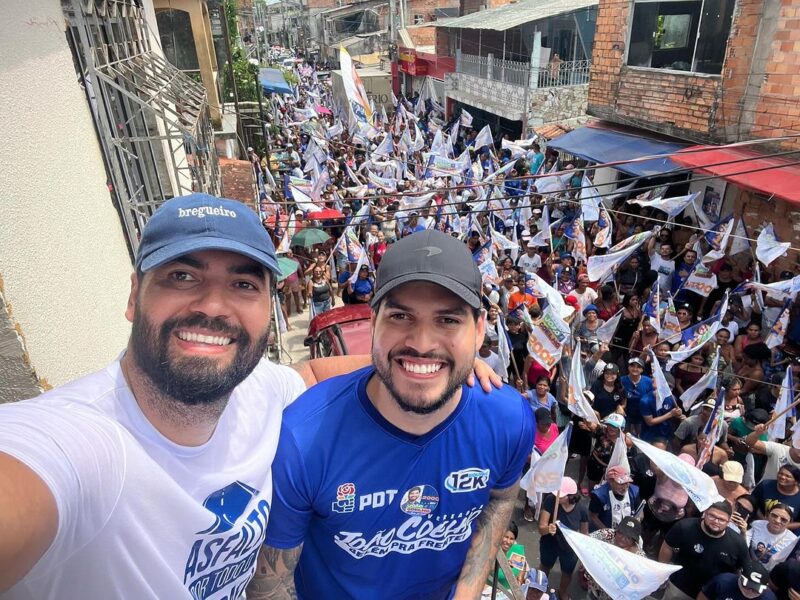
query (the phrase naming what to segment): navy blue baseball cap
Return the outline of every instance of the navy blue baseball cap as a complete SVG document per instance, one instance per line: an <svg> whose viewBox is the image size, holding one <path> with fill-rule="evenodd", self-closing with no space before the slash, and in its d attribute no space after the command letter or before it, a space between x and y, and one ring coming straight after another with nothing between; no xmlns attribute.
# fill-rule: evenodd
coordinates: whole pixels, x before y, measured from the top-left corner
<svg viewBox="0 0 800 600"><path fill-rule="evenodd" d="M170 199L156 211L146 224L142 234L136 258L136 269L147 272L188 253L206 250L224 250L247 256L277 274L279 270L274 245L255 212L241 202L217 197L202 193L196 193Z"/></svg>

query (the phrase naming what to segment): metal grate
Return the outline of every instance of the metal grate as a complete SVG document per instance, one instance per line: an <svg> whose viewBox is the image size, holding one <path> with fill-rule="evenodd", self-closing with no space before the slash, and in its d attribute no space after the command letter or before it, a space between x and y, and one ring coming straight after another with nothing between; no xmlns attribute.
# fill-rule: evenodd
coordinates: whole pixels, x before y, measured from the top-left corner
<svg viewBox="0 0 800 600"><path fill-rule="evenodd" d="M153 51L151 33L148 29L141 0L61 0L68 25L68 36L80 80L85 89L104 157L112 194L116 201L131 250L135 252L142 226L160 204L172 197L197 191L220 195L220 179L206 92L200 84L168 63L160 54Z"/></svg>

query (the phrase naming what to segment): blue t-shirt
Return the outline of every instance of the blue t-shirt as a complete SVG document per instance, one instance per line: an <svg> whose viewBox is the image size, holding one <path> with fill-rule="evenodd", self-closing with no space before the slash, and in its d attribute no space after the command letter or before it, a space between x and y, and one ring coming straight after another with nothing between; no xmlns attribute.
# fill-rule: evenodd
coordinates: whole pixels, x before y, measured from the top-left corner
<svg viewBox="0 0 800 600"><path fill-rule="evenodd" d="M653 383L650 377L642 375L638 383L634 385L629 376L625 375L619 379L625 391L627 399L625 411L626 413L626 419L629 424L637 424L641 423L640 403L643 397L653 393Z"/></svg>
<svg viewBox="0 0 800 600"><path fill-rule="evenodd" d="M658 405L658 400L654 392L651 392L642 396L639 402L639 408L641 416L659 417L672 410L676 406L671 396ZM672 435L672 426L669 419L655 425L648 425L642 417L641 430L641 439L650 442L659 438L665 438L670 439Z"/></svg>
<svg viewBox="0 0 800 600"><path fill-rule="evenodd" d="M481 511L489 502L491 490L507 488L517 481L533 445L535 428L533 412L518 392L507 385L488 394L478 387L463 387L459 405L445 421L424 436L413 436L397 428L382 417L366 395L366 384L374 372L371 366L348 375L332 378L310 389L285 410L278 450L273 465L274 496L266 543L277 548L292 548L304 543L295 578L299 599L442 599L451 597Z"/></svg>
<svg viewBox="0 0 800 600"><path fill-rule="evenodd" d="M358 277L353 284L353 293L356 295L367 295L373 292L374 286L373 282L370 278L364 279Z"/></svg>

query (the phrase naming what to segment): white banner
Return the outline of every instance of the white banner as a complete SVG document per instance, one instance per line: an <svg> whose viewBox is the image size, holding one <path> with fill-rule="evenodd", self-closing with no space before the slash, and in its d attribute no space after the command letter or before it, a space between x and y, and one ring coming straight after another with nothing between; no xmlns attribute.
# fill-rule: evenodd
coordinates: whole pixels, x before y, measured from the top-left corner
<svg viewBox="0 0 800 600"><path fill-rule="evenodd" d="M756 257L767 267L775 260L786 253L791 246L789 242L782 243L778 241L774 231L774 226L770 222L760 233L756 242Z"/></svg>
<svg viewBox="0 0 800 600"><path fill-rule="evenodd" d="M595 333L597 340L606 344L610 344L616 331L622 316L623 310L620 311L598 328Z"/></svg>
<svg viewBox="0 0 800 600"><path fill-rule="evenodd" d="M688 411L702 393L707 389L715 389L718 381L718 373L720 354L718 347L716 353L708 372L701 377L694 385L684 391L680 397L684 410Z"/></svg>
<svg viewBox="0 0 800 600"><path fill-rule="evenodd" d="M565 466L569 456L569 440L573 425L570 423L540 457L534 448L531 457L531 468L522 478L520 482L521 489L526 490L528 498L535 501L537 494L546 493L556 493L560 488Z"/></svg>
<svg viewBox="0 0 800 600"><path fill-rule="evenodd" d="M673 481L685 490L690 498L701 512L706 510L710 505L723 499L718 492L715 484L712 478L696 467L680 460L675 454L655 447L633 436L632 440L635 445Z"/></svg>
<svg viewBox="0 0 800 600"><path fill-rule="evenodd" d="M572 357L567 389L566 399L568 409L574 414L589 422L595 423L599 423L597 416L584 394L584 390L587 388L583 371L583 367L581 355L581 344L579 339L575 344Z"/></svg>
<svg viewBox="0 0 800 600"><path fill-rule="evenodd" d="M645 207L654 208L666 213L670 217L674 217L681 213L691 203L701 195L699 191L685 196L666 198L656 198L651 200L633 199L626 202L639 205Z"/></svg>
<svg viewBox="0 0 800 600"><path fill-rule="evenodd" d="M559 523L559 527L566 540L581 562L586 571L603 590L614 600L640 600L658 589L668 578L673 573L681 569L681 566L660 563L603 541L594 539L587 535L573 531Z"/></svg>
<svg viewBox="0 0 800 600"><path fill-rule="evenodd" d="M685 290L694 292L706 298L712 291L718 287L717 277L705 264L697 264L685 282L683 287ZM702 260L705 261L705 256Z"/></svg>
<svg viewBox="0 0 800 600"><path fill-rule="evenodd" d="M790 366L787 370L783 380L779 396L774 408L774 414L778 415L786 410L790 406L794 399L794 385L792 369ZM778 441L783 440L786 436L786 419L792 416L792 411L788 411L774 422L768 429L768 439L772 441Z"/></svg>

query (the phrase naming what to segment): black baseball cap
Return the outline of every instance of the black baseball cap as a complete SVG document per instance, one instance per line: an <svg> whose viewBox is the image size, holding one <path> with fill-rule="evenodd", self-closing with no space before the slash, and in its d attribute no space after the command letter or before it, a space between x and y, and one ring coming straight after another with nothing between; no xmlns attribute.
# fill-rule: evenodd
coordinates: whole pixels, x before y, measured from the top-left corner
<svg viewBox="0 0 800 600"><path fill-rule="evenodd" d="M631 516L626 516L615 526L615 531L623 535L636 542L638 542L642 532L642 526L638 520Z"/></svg>
<svg viewBox="0 0 800 600"><path fill-rule="evenodd" d="M376 291L371 303L372 308L376 308L386 294L402 284L417 281L430 282L441 286L458 296L474 309L481 308L482 277L467 246L453 237L437 230L425 230L408 236L390 245L383 257L377 271L377 284Z"/></svg>
<svg viewBox="0 0 800 600"><path fill-rule="evenodd" d="M746 588L761 594L766 590L769 579L769 574L765 568L759 563L755 561L749 561L741 570L740 576L742 585Z"/></svg>

